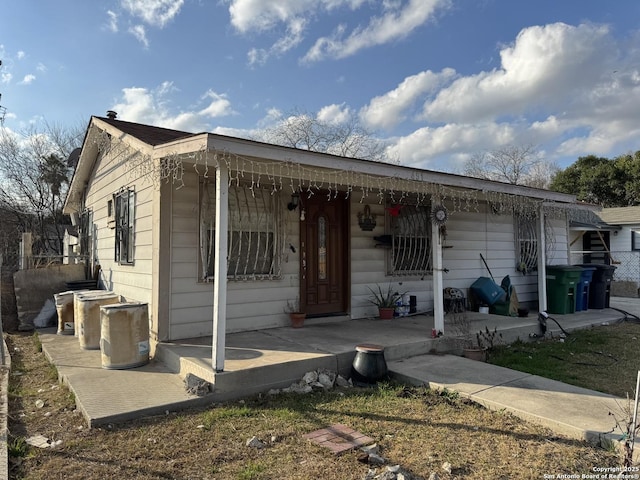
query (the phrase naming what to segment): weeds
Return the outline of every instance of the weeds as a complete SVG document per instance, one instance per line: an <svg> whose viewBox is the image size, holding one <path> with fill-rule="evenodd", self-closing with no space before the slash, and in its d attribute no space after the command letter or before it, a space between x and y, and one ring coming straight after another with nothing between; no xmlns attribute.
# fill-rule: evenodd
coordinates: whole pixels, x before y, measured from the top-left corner
<svg viewBox="0 0 640 480"><path fill-rule="evenodd" d="M29 448L24 438L19 436L11 439L7 446L8 455L13 458L23 458L27 456Z"/></svg>

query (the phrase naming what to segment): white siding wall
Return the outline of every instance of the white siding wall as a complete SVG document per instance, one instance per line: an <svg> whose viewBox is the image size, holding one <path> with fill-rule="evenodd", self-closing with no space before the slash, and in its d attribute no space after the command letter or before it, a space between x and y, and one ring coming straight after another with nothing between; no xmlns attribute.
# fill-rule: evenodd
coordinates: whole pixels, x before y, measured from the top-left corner
<svg viewBox="0 0 640 480"><path fill-rule="evenodd" d="M432 278L429 274L423 278L416 276L386 276L388 249L376 247L376 242L373 237L385 234L385 213L384 206L376 203L369 203L371 213L376 215L376 228L372 231L362 231L359 226L357 214L364 211L364 204L359 203L359 199L352 199L351 206L350 228L351 240L351 282L352 286L351 309L352 318L358 318L373 317L378 315L377 308L367 301L371 294L369 288L376 289L379 284L385 292L389 284L393 285L394 290L402 293L407 292L407 296L414 294L417 298L417 311L433 311Z"/></svg>
<svg viewBox="0 0 640 480"><path fill-rule="evenodd" d="M152 280L152 205L153 187L152 183L134 175L126 163L120 158L113 159L108 156L99 160L87 187L85 206L93 210L94 234L94 252L95 262L101 266L100 281L104 287L121 295L128 301L152 302L151 288ZM114 261L115 251L115 229L108 226L108 216L107 203L120 187L134 188L136 193L134 239L134 265L120 265Z"/></svg>
<svg viewBox="0 0 640 480"><path fill-rule="evenodd" d="M535 273L524 276L516 270L516 259L513 215L488 215L486 205L480 204L480 212L453 212L447 224L447 237L443 253L444 267L450 270L444 274L444 285L466 290L479 277L489 275L480 258L480 252L484 255L497 282L509 274L522 303L534 304L537 299L537 277ZM172 211L170 319L170 339L177 339L212 334L212 314L213 284L198 282L199 231L198 176L194 173L185 175L185 187L172 190ZM282 280L228 281L227 330L231 332L287 325L289 321L284 311L287 300L297 298L299 290L299 211L288 212L286 194L281 199L285 220L286 236L283 249ZM377 309L368 302L370 287L375 289L377 284L385 288L390 283L400 291L417 297L419 311L433 311L432 275L397 277L386 275L388 250L376 246L374 237L385 233L385 207L375 202L369 203L372 214L376 215L377 227L372 231L362 231L358 225L357 215L364 210L365 203L360 203L359 198L352 198L350 208L350 245L351 285L350 318L377 317ZM567 263L567 240L566 221L554 221L556 261ZM295 253L288 248L290 244L296 247Z"/></svg>
<svg viewBox="0 0 640 480"><path fill-rule="evenodd" d="M468 289L478 277L491 277L481 259L480 254L485 258L495 281L499 284L506 275L510 276L511 283L515 287L520 303L530 307L537 303L538 280L536 271L525 275L517 271L514 219L513 215L496 215L489 213L487 204L479 203L478 212L452 212L447 223L447 237L444 243L443 256L443 266L450 271L443 274L443 286L459 288L468 293ZM551 220L551 227L555 238L553 255L555 264L568 264L567 226L565 220ZM451 210L453 206L447 205Z"/></svg>
<svg viewBox="0 0 640 480"><path fill-rule="evenodd" d="M213 283L198 282L199 234L198 176L194 173L190 173L185 176L185 186L172 192L171 286L170 317L170 339L178 339L212 334ZM268 280L228 281L227 308L227 331L231 332L287 325L289 321L284 311L287 300L296 298L299 293L299 258L298 219L299 211L290 212L286 207L288 199L281 199L285 226L287 231L283 247L282 280ZM296 246L296 254L289 249L288 244Z"/></svg>

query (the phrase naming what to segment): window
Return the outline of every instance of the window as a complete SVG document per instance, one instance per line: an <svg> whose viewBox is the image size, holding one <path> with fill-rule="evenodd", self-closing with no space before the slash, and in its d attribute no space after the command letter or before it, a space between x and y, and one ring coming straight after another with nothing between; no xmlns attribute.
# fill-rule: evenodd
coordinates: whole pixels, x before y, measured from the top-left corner
<svg viewBox="0 0 640 480"><path fill-rule="evenodd" d="M279 274L279 253L283 240L285 226L280 224L280 209L279 195L270 189L250 188L232 185L229 189L229 230L227 238L227 277L231 279L254 279L277 278ZM201 280L206 281L213 281L215 254L215 185L207 183L201 185L200 196L200 262Z"/></svg>
<svg viewBox="0 0 640 480"><path fill-rule="evenodd" d="M536 218L517 217L516 222L516 252L517 270L525 274L528 272L537 271L538 265L538 238L536 226Z"/></svg>
<svg viewBox="0 0 640 480"><path fill-rule="evenodd" d="M422 206L403 205L398 208L398 206L387 209L390 213L391 245L389 268L389 274L396 275L400 274L407 275L423 275L432 270L431 259L431 247L430 243L431 229L430 215L428 209Z"/></svg>
<svg viewBox="0 0 640 480"><path fill-rule="evenodd" d="M89 257L91 253L92 238L93 230L93 213L90 209L86 209L80 214L79 229L79 243L80 249L79 254L84 256Z"/></svg>
<svg viewBox="0 0 640 480"><path fill-rule="evenodd" d="M631 246L632 251L640 251L640 231L634 230L632 230L631 233L632 237L631 238L631 242L632 248Z"/></svg>
<svg viewBox="0 0 640 480"><path fill-rule="evenodd" d="M121 264L133 264L134 256L134 235L135 213L135 191L132 189L123 189L115 195L114 199L115 203L115 261Z"/></svg>

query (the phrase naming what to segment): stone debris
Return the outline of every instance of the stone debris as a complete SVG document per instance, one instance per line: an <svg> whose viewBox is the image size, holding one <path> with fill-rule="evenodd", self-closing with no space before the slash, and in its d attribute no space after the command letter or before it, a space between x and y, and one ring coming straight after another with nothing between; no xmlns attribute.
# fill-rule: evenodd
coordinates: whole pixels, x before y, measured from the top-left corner
<svg viewBox="0 0 640 480"><path fill-rule="evenodd" d="M387 465L384 471L378 472L377 468L369 468L362 480L421 480L421 477L414 476L402 468L398 463L394 465ZM357 458L360 462L379 467L388 463L388 460L383 457L379 454L379 447L376 443L371 445L360 447L362 454ZM437 474L432 480L439 480Z"/></svg>
<svg viewBox="0 0 640 480"><path fill-rule="evenodd" d="M292 384L288 387L281 389L271 389L266 393L269 395L276 395L280 393L290 393L307 394L313 392L314 390L321 391L331 390L336 387L344 388L353 387L352 380L348 380L332 371L323 369L305 373L301 380Z"/></svg>
<svg viewBox="0 0 640 480"><path fill-rule="evenodd" d="M50 441L47 437L38 434L33 436L26 439L27 444L37 448L54 448L62 444L62 440Z"/></svg>
<svg viewBox="0 0 640 480"><path fill-rule="evenodd" d="M451 474L452 470L452 466L451 463L447 462L444 462L442 466L442 469L448 473Z"/></svg>
<svg viewBox="0 0 640 480"><path fill-rule="evenodd" d="M211 393L213 389L211 384L205 380L195 375L188 373L186 376L184 381L186 390L190 394L198 396L203 396Z"/></svg>
<svg viewBox="0 0 640 480"><path fill-rule="evenodd" d="M253 438L247 440L246 442L246 446L249 447L258 449L262 449L266 446L264 442L263 442L255 436L251 437Z"/></svg>
<svg viewBox="0 0 640 480"><path fill-rule="evenodd" d="M434 472L433 474L432 472L428 479L429 480L440 480L440 478L437 473Z"/></svg>
<svg viewBox="0 0 640 480"><path fill-rule="evenodd" d="M39 399L35 401L35 406L40 409L44 407L45 406L45 402L43 400Z"/></svg>

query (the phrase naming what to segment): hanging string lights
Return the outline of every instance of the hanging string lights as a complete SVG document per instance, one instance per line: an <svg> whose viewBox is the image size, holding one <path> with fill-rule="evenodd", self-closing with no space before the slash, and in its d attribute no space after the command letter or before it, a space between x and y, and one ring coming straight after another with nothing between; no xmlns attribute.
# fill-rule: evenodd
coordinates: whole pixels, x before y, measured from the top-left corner
<svg viewBox="0 0 640 480"><path fill-rule="evenodd" d="M110 155L111 161L126 162L130 176L151 182L157 187L163 182L170 182L178 189L183 187L186 169L191 169L202 178L209 178L215 175L215 169L223 163L229 170L229 185L246 185L251 191L268 185L273 194L286 188L291 193L297 192L307 199L319 193L330 200L342 195L346 198L354 198L361 204L376 202L380 204L411 204L416 206L446 203L449 214L460 212L479 212L479 204L485 202L490 206L489 211L495 215L515 215L527 218L537 218L544 204L544 212L547 217L564 218L571 209L573 218L580 218L580 210L575 204L545 201L541 199L491 190L490 186L480 189L452 187L429 181L427 171L417 179L400 178L395 176L382 176L349 169L330 169L302 164L292 159L285 161L265 161L241 156L230 152L207 149L205 144L190 153L172 154L156 160L152 155L135 148L127 142L101 131L95 137L100 156Z"/></svg>

